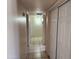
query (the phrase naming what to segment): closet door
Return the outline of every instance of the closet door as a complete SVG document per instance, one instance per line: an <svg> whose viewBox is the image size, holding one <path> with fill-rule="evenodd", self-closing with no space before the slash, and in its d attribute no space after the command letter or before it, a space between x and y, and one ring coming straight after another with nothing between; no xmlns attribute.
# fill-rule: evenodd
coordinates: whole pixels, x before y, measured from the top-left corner
<svg viewBox="0 0 79 59"><path fill-rule="evenodd" d="M59 8L59 16L58 29L58 45L57 48L58 46L57 51L57 59L71 59L71 50L70 52L71 48L71 2L70 1L60 7Z"/></svg>
<svg viewBox="0 0 79 59"><path fill-rule="evenodd" d="M58 8L55 9L50 12L50 59L55 59L56 51L56 41L57 29L57 22L58 12Z"/></svg>

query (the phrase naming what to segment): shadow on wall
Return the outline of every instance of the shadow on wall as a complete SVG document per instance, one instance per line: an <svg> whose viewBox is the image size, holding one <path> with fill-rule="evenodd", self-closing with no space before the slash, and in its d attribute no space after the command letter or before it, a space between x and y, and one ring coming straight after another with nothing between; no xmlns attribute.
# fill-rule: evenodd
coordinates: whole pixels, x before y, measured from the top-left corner
<svg viewBox="0 0 79 59"><path fill-rule="evenodd" d="M26 24L19 23L19 31L20 43L20 59L26 59L26 49L27 47L26 46L26 41L27 43L26 39L26 35L27 37L26 32Z"/></svg>

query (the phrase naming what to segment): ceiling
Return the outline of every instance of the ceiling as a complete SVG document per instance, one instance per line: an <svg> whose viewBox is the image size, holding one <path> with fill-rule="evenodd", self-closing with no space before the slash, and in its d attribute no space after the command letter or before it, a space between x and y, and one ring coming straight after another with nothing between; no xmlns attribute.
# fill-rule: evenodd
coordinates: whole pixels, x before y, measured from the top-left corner
<svg viewBox="0 0 79 59"><path fill-rule="evenodd" d="M18 0L18 1L22 6L28 10L43 10L43 11L50 7L56 0Z"/></svg>

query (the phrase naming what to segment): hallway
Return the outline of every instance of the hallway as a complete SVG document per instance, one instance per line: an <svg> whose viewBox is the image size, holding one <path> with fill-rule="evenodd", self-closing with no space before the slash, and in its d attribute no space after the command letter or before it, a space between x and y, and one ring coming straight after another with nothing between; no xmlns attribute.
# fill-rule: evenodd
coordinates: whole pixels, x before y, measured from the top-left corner
<svg viewBox="0 0 79 59"><path fill-rule="evenodd" d="M71 1L67 0L8 0L8 53L9 51L8 55L8 59L70 59L71 57L71 47L70 49L71 45Z"/></svg>
<svg viewBox="0 0 79 59"><path fill-rule="evenodd" d="M45 51L45 45L41 42L42 40L41 41L38 37L36 41L35 39L31 40L31 44L30 42L29 47L30 45L29 50L29 59L48 59L46 54ZM33 40L34 40L34 41L33 42Z"/></svg>
<svg viewBox="0 0 79 59"><path fill-rule="evenodd" d="M37 45L32 47L31 47L29 55L29 59L48 59L48 57L46 53L45 54L45 50L44 46L40 45L42 46L38 45Z"/></svg>
<svg viewBox="0 0 79 59"><path fill-rule="evenodd" d="M43 43L41 39L43 38L35 38L37 39L33 38L35 39L31 39L31 43L28 45L30 46L29 49L29 57L27 58L32 59L48 59L48 57L45 51L47 51L45 49L45 45Z"/></svg>
<svg viewBox="0 0 79 59"><path fill-rule="evenodd" d="M48 59L48 58L45 52L43 52L39 51L41 52L31 53L30 52L29 59Z"/></svg>
<svg viewBox="0 0 79 59"><path fill-rule="evenodd" d="M43 25L44 27L43 20L43 15L30 15L29 18L30 22L29 20L29 30L30 28L29 33L29 38L30 36L29 41L29 49L28 47L29 51L29 53L28 51L29 55L28 59L48 59L47 56L46 52L45 54L46 49L45 48L45 43L44 45L45 41L44 38L44 34L43 30L44 32Z"/></svg>

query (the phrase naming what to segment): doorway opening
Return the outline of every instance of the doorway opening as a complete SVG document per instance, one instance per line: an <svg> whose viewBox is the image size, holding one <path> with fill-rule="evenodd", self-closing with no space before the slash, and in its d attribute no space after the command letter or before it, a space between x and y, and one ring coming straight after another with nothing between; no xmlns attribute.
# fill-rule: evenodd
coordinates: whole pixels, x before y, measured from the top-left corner
<svg viewBox="0 0 79 59"><path fill-rule="evenodd" d="M45 50L44 39L44 34L43 30L44 32L43 25L43 15L29 15L29 37L30 35L29 42L29 48L31 49L30 52L36 52L36 49L33 49L38 47L39 52L40 50L43 51ZM38 51L37 50L37 52L38 52Z"/></svg>
<svg viewBox="0 0 79 59"><path fill-rule="evenodd" d="M45 45L44 32L45 31L44 28L44 20L43 15L32 14L30 15L29 16L29 59L42 58L46 58L47 56L45 54Z"/></svg>

